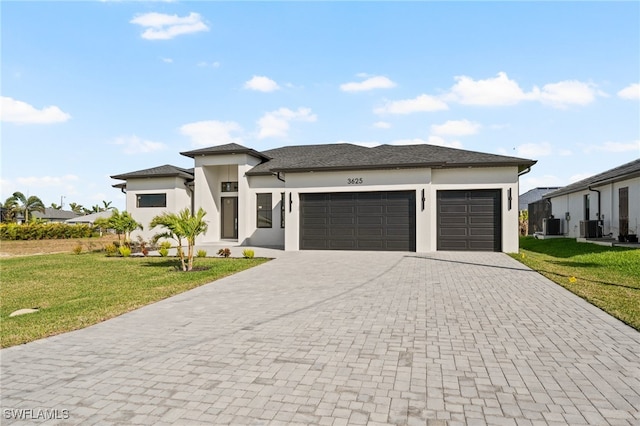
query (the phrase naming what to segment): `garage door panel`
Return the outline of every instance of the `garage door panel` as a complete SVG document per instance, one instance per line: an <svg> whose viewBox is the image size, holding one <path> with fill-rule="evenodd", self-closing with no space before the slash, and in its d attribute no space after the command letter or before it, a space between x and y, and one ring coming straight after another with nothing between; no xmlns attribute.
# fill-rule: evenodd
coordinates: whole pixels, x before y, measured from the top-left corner
<svg viewBox="0 0 640 426"><path fill-rule="evenodd" d="M385 234L384 230L380 227L357 227L357 235L358 239L377 238L381 238Z"/></svg>
<svg viewBox="0 0 640 426"><path fill-rule="evenodd" d="M457 205L449 204L445 206L441 206L438 210L440 213L449 214L467 214L468 212L468 206L466 205Z"/></svg>
<svg viewBox="0 0 640 426"><path fill-rule="evenodd" d="M445 228L447 229L442 229L439 233L440 236L449 237L467 237L468 235L469 229L467 228Z"/></svg>
<svg viewBox="0 0 640 426"><path fill-rule="evenodd" d="M437 221L438 227L437 250L448 250L501 251L501 190L490 190L437 191Z"/></svg>
<svg viewBox="0 0 640 426"><path fill-rule="evenodd" d="M463 216L454 216L442 217L439 222L440 224L454 226L452 225L465 226L469 223L468 222L469 218L465 215Z"/></svg>
<svg viewBox="0 0 640 426"><path fill-rule="evenodd" d="M357 221L358 225L377 225L379 226L384 224L385 222L384 217L378 215L376 216L358 216Z"/></svg>
<svg viewBox="0 0 640 426"><path fill-rule="evenodd" d="M359 216L377 216L382 215L386 212L385 211L384 207L379 205L375 206L370 206L358 205L356 209L356 214Z"/></svg>
<svg viewBox="0 0 640 426"><path fill-rule="evenodd" d="M300 224L300 249L365 250L392 250L415 251L415 191L392 191L386 192L339 193L313 194L301 194ZM323 226L326 230L324 243L308 239L306 231L307 226ZM315 216L324 215L324 223L320 223ZM309 199L316 210L308 210ZM324 213L319 209L324 208Z"/></svg>
<svg viewBox="0 0 640 426"><path fill-rule="evenodd" d="M355 217L350 217L346 216L342 217L343 216L338 216L336 217L331 217L330 220L330 224L333 225L355 225Z"/></svg>

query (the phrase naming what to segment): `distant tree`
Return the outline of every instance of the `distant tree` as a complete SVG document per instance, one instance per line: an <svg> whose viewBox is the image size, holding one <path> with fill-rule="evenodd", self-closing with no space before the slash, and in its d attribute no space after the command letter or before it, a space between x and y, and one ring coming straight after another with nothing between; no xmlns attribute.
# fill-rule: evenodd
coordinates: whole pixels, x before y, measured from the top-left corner
<svg viewBox="0 0 640 426"><path fill-rule="evenodd" d="M95 221L94 224L104 229L111 229L115 230L118 236L118 240L121 241L121 236L124 236L124 243L128 243L130 240L130 233L138 229L142 230L143 226L134 220L132 216L127 211L120 212L114 208L111 216L106 219L102 218Z"/></svg>
<svg viewBox="0 0 640 426"><path fill-rule="evenodd" d="M168 231L164 234L160 234L161 237L171 237L177 239L180 245L178 248L178 253L181 263L183 271L191 271L193 267L193 262L195 241L197 236L207 231L208 227L207 223L203 219L206 213L201 207L196 214L192 214L187 207L177 214L173 213L164 213L153 218L150 224L151 229L157 226L163 227ZM182 238L186 239L188 247L186 263L184 253L181 249L181 242Z"/></svg>
<svg viewBox="0 0 640 426"><path fill-rule="evenodd" d="M17 204L16 211L24 214L24 221L27 222L29 221L29 214L33 212L45 212L45 207L41 199L36 196L32 196L26 197L23 193L19 192L14 192L11 198L13 198Z"/></svg>
<svg viewBox="0 0 640 426"><path fill-rule="evenodd" d="M12 197L8 197L2 205L2 222L16 222L16 216L18 212L18 203L16 199Z"/></svg>
<svg viewBox="0 0 640 426"><path fill-rule="evenodd" d="M107 201L103 200L102 202L104 207L100 208L103 209L100 211L106 211L115 209L115 207L111 206L112 202L113 201Z"/></svg>
<svg viewBox="0 0 640 426"><path fill-rule="evenodd" d="M50 208L57 210L61 210L62 208L62 206L60 205L55 204L57 203L51 203Z"/></svg>
<svg viewBox="0 0 640 426"><path fill-rule="evenodd" d="M69 203L69 208L75 213L79 214L83 213L84 209L82 205L78 204L79 203L71 202L73 203Z"/></svg>

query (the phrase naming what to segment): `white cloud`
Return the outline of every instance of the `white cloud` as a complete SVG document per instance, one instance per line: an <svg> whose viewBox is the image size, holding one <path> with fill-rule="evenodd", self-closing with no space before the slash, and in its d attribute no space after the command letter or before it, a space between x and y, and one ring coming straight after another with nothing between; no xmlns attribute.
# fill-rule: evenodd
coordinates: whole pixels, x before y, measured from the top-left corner
<svg viewBox="0 0 640 426"><path fill-rule="evenodd" d="M41 109L38 109L28 103L16 100L10 97L1 96L1 100L0 115L1 121L19 124L48 124L64 122L70 119L70 115L64 112L58 106L48 106Z"/></svg>
<svg viewBox="0 0 640 426"><path fill-rule="evenodd" d="M551 144L547 142L543 142L541 143L528 143L520 145L516 147L516 152L518 157L534 158L551 155L553 151Z"/></svg>
<svg viewBox="0 0 640 426"><path fill-rule="evenodd" d="M203 31L208 31L209 27L203 22L200 14L192 12L187 16L181 18L177 15L172 15L153 12L136 16L130 23L139 25L146 28L140 37L149 40L164 40L171 39L179 35L193 33Z"/></svg>
<svg viewBox="0 0 640 426"><path fill-rule="evenodd" d="M434 111L447 110L448 108L447 104L438 98L429 95L423 94L413 99L393 101L389 101L382 107L374 109L374 113L379 114L407 114L417 112L430 112Z"/></svg>
<svg viewBox="0 0 640 426"><path fill-rule="evenodd" d="M173 63L173 59L171 58L163 58L165 57L161 58L162 61L166 63Z"/></svg>
<svg viewBox="0 0 640 426"><path fill-rule="evenodd" d="M210 146L221 145L229 143L242 143L242 138L231 136L235 132L242 132L242 128L235 122L229 121L225 122L219 121L212 120L208 121L202 121L186 124L180 127L181 133L191 138L194 146Z"/></svg>
<svg viewBox="0 0 640 426"><path fill-rule="evenodd" d="M444 97L444 99L457 102L465 105L488 106L501 106L514 105L524 101L537 101L558 108L565 108L569 105L586 105L593 102L597 94L605 96L602 92L597 92L595 85L574 80L569 80L546 84L540 89L534 86L530 92L524 91L515 80L511 80L505 72L499 72L497 77L483 80L474 80L467 76L455 76L457 82Z"/></svg>
<svg viewBox="0 0 640 426"><path fill-rule="evenodd" d="M431 132L437 135L446 135L461 136L472 135L477 133L481 126L479 123L472 122L468 120L450 120L440 125L431 125Z"/></svg>
<svg viewBox="0 0 640 426"><path fill-rule="evenodd" d="M280 86L273 80L265 76L253 76L253 78L245 83L244 86L245 89L258 91L265 92L270 92L275 91L280 89Z"/></svg>
<svg viewBox="0 0 640 426"><path fill-rule="evenodd" d="M316 122L317 116L311 113L310 108L300 108L296 111L293 111L287 108L280 108L280 109L266 113L258 121L259 131L258 138L262 139L270 137L286 137L290 126L290 121Z"/></svg>
<svg viewBox="0 0 640 426"><path fill-rule="evenodd" d="M142 139L135 135L123 136L116 138L113 142L113 144L123 146L123 153L130 155L142 153L148 153L167 149L167 144Z"/></svg>
<svg viewBox="0 0 640 426"><path fill-rule="evenodd" d="M523 193L528 191L528 190L540 187L556 187L565 186L561 179L556 176L551 175L535 176L528 174L520 178L520 192Z"/></svg>
<svg viewBox="0 0 640 426"><path fill-rule="evenodd" d="M593 85L573 80L571 81L564 81L544 85L541 91L534 87L533 96L545 104L558 108L565 108L569 105L586 105L592 103L595 99L596 93Z"/></svg>
<svg viewBox="0 0 640 426"><path fill-rule="evenodd" d="M392 127L390 123L383 121L378 121L373 124L374 127L382 129L388 129Z"/></svg>
<svg viewBox="0 0 640 426"><path fill-rule="evenodd" d="M20 177L16 178L16 182L20 185L27 187L39 187L37 188L51 187L68 185L79 180L78 176L71 174L61 176L40 176Z"/></svg>
<svg viewBox="0 0 640 426"><path fill-rule="evenodd" d="M636 100L640 99L640 84L638 83L633 83L618 92L617 94L620 98L632 100Z"/></svg>
<svg viewBox="0 0 640 426"><path fill-rule="evenodd" d="M418 138L408 139L400 139L390 142L390 145L409 145L426 144L440 146L444 147L457 148L459 149L463 147L462 143L459 141L448 141L441 137L437 136L430 136L426 140Z"/></svg>
<svg viewBox="0 0 640 426"><path fill-rule="evenodd" d="M202 61L197 64L199 68L200 67L204 67L219 68L220 66L220 62L216 61L210 63L203 61Z"/></svg>
<svg viewBox="0 0 640 426"><path fill-rule="evenodd" d="M377 89L386 89L396 87L396 83L384 76L372 76L361 82L351 82L343 84L340 87L341 91L350 92L367 91ZM363 78L367 75L360 74L358 76Z"/></svg>
<svg viewBox="0 0 640 426"><path fill-rule="evenodd" d="M607 141L600 145L591 145L586 147L585 150L586 153L590 153L595 151L606 152L618 153L625 152L635 152L635 155L640 155L640 140L626 143L624 142L619 142Z"/></svg>
<svg viewBox="0 0 640 426"><path fill-rule="evenodd" d="M555 148L548 142L544 142L540 143L528 143L520 145L514 148L517 156L529 158L534 158L552 155L567 156L572 155L572 151L564 148ZM511 155L504 150L501 150L503 155Z"/></svg>
<svg viewBox="0 0 640 426"><path fill-rule="evenodd" d="M467 76L455 76L457 83L451 88L450 92L446 97L447 100L453 100L466 105L498 106L499 105L513 105L523 100L530 99L531 95L527 95L520 87L517 82L510 80L506 73L500 71L497 77L484 80L474 80Z"/></svg>

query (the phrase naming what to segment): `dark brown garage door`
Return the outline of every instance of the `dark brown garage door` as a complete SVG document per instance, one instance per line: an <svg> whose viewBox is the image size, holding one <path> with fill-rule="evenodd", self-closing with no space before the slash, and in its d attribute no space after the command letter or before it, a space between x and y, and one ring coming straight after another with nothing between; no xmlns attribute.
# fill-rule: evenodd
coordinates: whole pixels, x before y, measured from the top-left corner
<svg viewBox="0 0 640 426"><path fill-rule="evenodd" d="M501 251L501 190L468 190L466 191L437 191L437 198L437 246L437 250L474 251Z"/></svg>
<svg viewBox="0 0 640 426"><path fill-rule="evenodd" d="M384 192L334 193L300 194L301 211L300 216L300 249L321 250L416 251L415 233L415 191L393 191Z"/></svg>

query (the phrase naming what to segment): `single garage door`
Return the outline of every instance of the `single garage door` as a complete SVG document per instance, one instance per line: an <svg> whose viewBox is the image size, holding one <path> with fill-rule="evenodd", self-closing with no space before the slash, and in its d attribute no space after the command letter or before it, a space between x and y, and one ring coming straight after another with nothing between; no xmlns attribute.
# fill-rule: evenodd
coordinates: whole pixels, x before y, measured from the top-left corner
<svg viewBox="0 0 640 426"><path fill-rule="evenodd" d="M437 250L474 251L501 251L501 190L457 190L455 191L437 191Z"/></svg>
<svg viewBox="0 0 640 426"><path fill-rule="evenodd" d="M300 194L300 249L321 250L416 251L415 225L416 218L415 205L415 191L392 191L384 192L333 193Z"/></svg>

